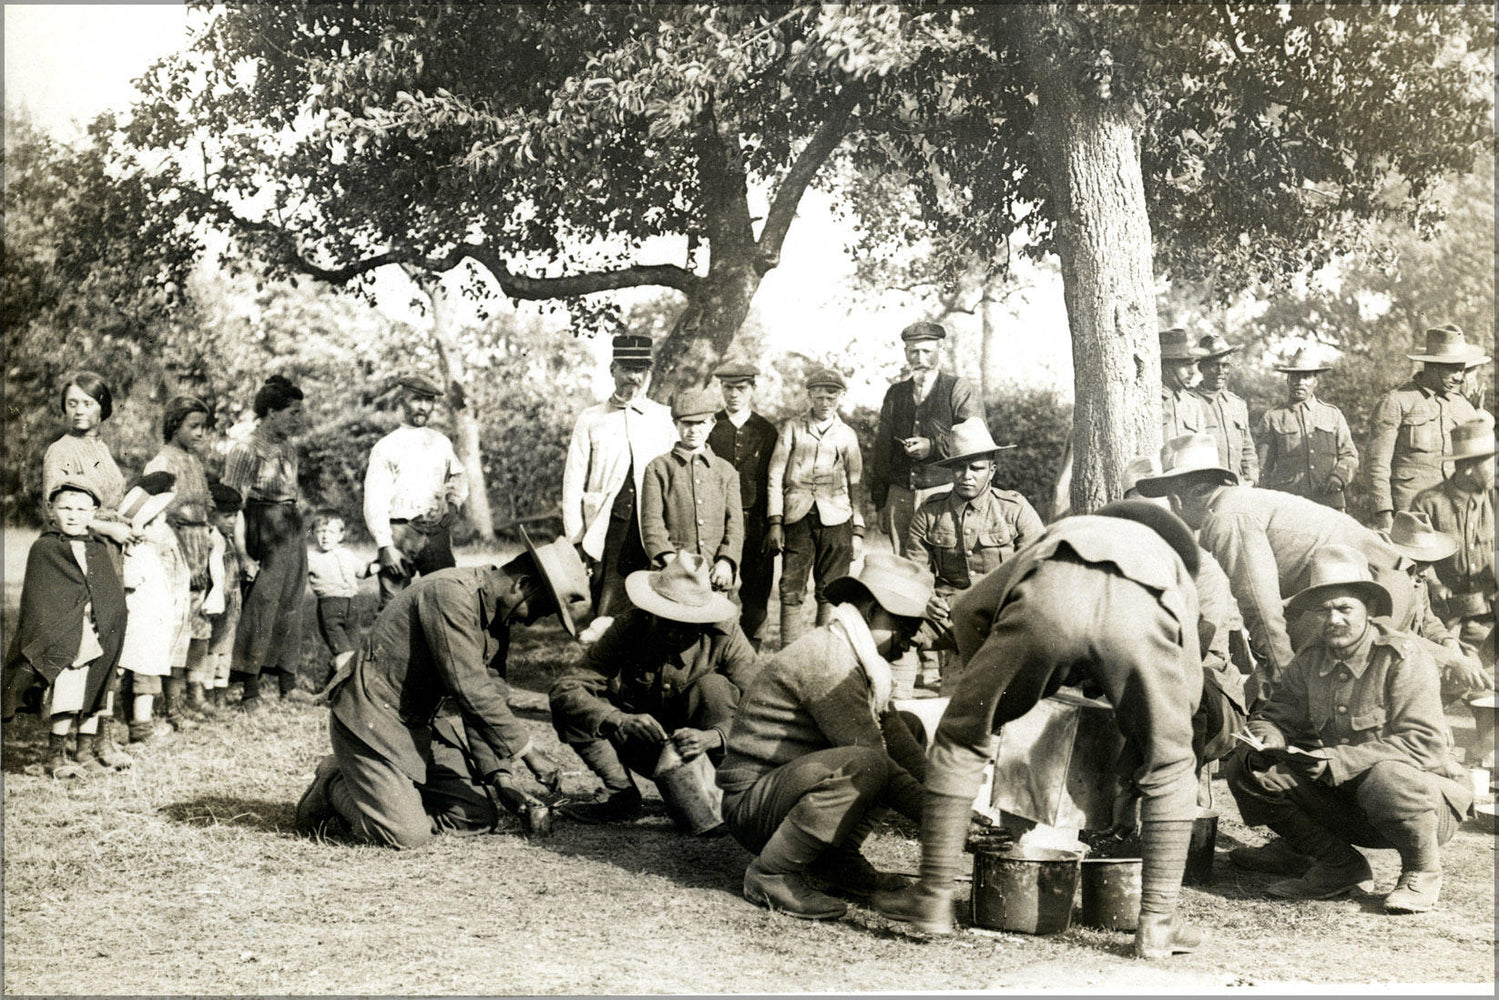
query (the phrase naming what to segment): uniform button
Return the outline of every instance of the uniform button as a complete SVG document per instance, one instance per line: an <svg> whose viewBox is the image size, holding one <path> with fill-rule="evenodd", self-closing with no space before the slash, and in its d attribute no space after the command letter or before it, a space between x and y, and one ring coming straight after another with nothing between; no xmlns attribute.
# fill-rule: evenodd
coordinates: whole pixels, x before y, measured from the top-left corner
<svg viewBox="0 0 1499 1000"><path fill-rule="evenodd" d="M703 525L705 521L701 518L697 518L697 524L699 525Z"/></svg>
<svg viewBox="0 0 1499 1000"><path fill-rule="evenodd" d="M1349 743L1349 739L1346 737L1340 737L1337 742L1340 745L1346 745Z"/></svg>
<svg viewBox="0 0 1499 1000"><path fill-rule="evenodd" d="M1336 710L1340 714L1347 714L1347 706L1339 705Z"/></svg>

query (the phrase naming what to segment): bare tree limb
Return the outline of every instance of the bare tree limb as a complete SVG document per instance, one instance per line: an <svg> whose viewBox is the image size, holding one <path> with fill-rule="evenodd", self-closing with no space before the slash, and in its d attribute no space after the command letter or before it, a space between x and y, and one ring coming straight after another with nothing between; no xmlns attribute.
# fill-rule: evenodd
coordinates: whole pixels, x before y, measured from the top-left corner
<svg viewBox="0 0 1499 1000"><path fill-rule="evenodd" d="M830 107L828 116L817 129L792 165L770 205L758 244L762 273L777 265L784 240L795 217L800 200L828 158L845 137L850 116L862 95L862 88L850 85L845 87Z"/></svg>

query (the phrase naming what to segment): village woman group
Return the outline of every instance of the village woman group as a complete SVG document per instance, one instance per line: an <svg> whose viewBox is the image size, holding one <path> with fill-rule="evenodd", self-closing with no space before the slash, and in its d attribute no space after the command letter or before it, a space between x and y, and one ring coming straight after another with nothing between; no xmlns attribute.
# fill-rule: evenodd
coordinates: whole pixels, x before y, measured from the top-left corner
<svg viewBox="0 0 1499 1000"><path fill-rule="evenodd" d="M1490 361L1453 326L1427 331L1418 374L1379 404L1371 425L1366 462L1378 508L1369 527L1342 511L1359 459L1343 415L1312 392L1326 366L1302 354L1287 363L1288 401L1255 422L1224 382L1235 348L1216 337L1162 332L1164 450L1131 463L1116 503L1045 524L1025 498L994 481L1000 453L975 390L939 368L944 328L917 322L900 334L909 374L888 390L869 462L839 413L843 373L816 367L805 378L808 409L777 426L752 410L757 367L736 361L717 370L718 392L682 390L667 408L643 396L653 350L646 337L614 338L613 395L578 418L563 474L563 536L498 565L454 568L448 527L467 490L446 438L425 426L440 390L419 374L402 378L402 440L371 455L365 515L380 556L371 566L340 557L335 517L321 515L313 577L334 674L316 679L329 705L332 746L296 809L300 829L411 849L442 833L504 828L511 813L539 832L550 806L578 823L632 822L643 810L639 779L653 779L684 832L731 835L755 856L744 873L745 899L800 918L836 919L853 899L930 934L952 931L954 885L982 774L1003 727L1059 693L1113 708L1119 779L1106 826L1137 830L1144 870L1135 952L1152 959L1198 949L1202 937L1175 914L1190 833L1214 772L1225 778L1245 820L1275 837L1229 853L1235 865L1283 876L1266 890L1285 899L1326 899L1373 887L1364 848L1397 850L1402 873L1383 901L1388 913L1420 913L1439 904L1440 850L1474 802L1443 709L1486 693L1493 682L1493 422L1463 395L1467 373ZM297 691L301 605L310 567L296 478L301 391L274 377L255 394L256 429L229 452L221 482L208 484L200 455L211 408L186 395L165 406L162 449L128 491L97 430L112 406L104 381L86 371L68 377L58 399L69 430L45 455L42 490L54 525L33 546L5 681L6 719L23 705L51 719L45 771L59 778L120 769L161 735L158 716L180 729L224 710L228 683L242 684L244 712ZM505 674L510 631L553 615L584 645L550 692L552 727L600 781L591 799L562 796L559 767L508 708ZM887 808L920 824L922 857L917 881L874 869L859 849ZM363 639L332 639L346 612L327 580L379 576L383 610ZM924 665L949 702L931 733L895 708ZM666 776L691 764L719 789L695 814ZM864 485L893 551L864 551ZM766 644L767 607L779 557L780 649ZM110 738L116 700L129 719L129 747ZM1037 826L1021 809L1015 831Z"/></svg>

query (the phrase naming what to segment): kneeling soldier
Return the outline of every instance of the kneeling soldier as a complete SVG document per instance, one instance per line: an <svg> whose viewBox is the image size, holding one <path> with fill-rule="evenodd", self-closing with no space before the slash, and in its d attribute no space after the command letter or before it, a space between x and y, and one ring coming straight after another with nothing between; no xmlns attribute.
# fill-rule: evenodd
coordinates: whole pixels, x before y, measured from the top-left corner
<svg viewBox="0 0 1499 1000"><path fill-rule="evenodd" d="M563 806L562 813L583 822L629 821L641 813L641 796L629 771L653 776L665 745L669 742L685 762L706 754L714 765L722 760L726 733L742 694L756 671L756 654L740 628L734 603L711 587L708 559L683 550L664 569L637 571L626 578L625 588L633 607L617 615L607 630L550 689L551 718L558 734L604 783L600 799Z"/></svg>
<svg viewBox="0 0 1499 1000"><path fill-rule="evenodd" d="M522 533L528 550L501 566L450 567L421 577L386 604L357 653L329 685L331 755L324 758L296 810L296 826L307 833L342 824L355 839L405 849L421 846L440 833L471 832L494 828L500 818L486 785L491 785L504 805L518 812L558 786L558 768L533 743L508 706L504 670L511 628L556 613L570 633L577 634L573 617L588 606L587 572L572 546L563 539L538 548Z"/></svg>
<svg viewBox="0 0 1499 1000"><path fill-rule="evenodd" d="M820 877L834 890L859 899L906 884L903 878L876 871L859 851L881 806L891 806L919 822L924 761L919 746L890 706L892 679L888 658L899 654L919 627L932 595L932 576L913 561L885 553L869 553L859 574L830 581L826 593L833 605L830 622L801 637L768 662L747 691L735 715L726 756L718 776L726 825L740 845L759 854L744 873L744 896L752 902L805 919L838 918L846 904L805 884L804 872Z"/></svg>
<svg viewBox="0 0 1499 1000"><path fill-rule="evenodd" d="M1313 612L1321 633L1293 659L1280 682L1250 716L1245 741L1255 750L1232 757L1226 775L1245 823L1270 827L1285 843L1231 852L1231 860L1246 868L1301 875L1273 884L1270 894L1290 899L1328 899L1373 881L1371 867L1353 845L1396 849L1403 867L1397 886L1385 899L1385 910L1394 913L1426 912L1436 904L1441 881L1439 846L1452 836L1473 798L1454 777L1463 772L1449 757L1450 738L1440 702L1438 673L1418 642L1370 615L1388 615L1392 599L1383 585L1374 581L1364 558L1353 548L1329 545L1312 558L1310 585L1286 602L1291 613Z"/></svg>

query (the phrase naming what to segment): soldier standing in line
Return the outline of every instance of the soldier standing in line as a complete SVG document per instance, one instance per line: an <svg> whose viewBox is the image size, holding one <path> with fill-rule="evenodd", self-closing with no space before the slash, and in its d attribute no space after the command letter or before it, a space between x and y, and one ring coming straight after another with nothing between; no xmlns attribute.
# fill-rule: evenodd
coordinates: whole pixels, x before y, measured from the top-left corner
<svg viewBox="0 0 1499 1000"><path fill-rule="evenodd" d="M1220 459L1225 466L1236 471L1245 485L1253 485L1259 476L1260 469L1246 404L1243 398L1227 388L1227 376L1233 365L1232 354L1240 349L1213 333L1200 339L1198 346L1203 355L1198 365L1202 377L1196 391L1205 402L1209 418L1208 431L1218 443Z"/></svg>
<svg viewBox="0 0 1499 1000"><path fill-rule="evenodd" d="M1256 430L1261 474L1259 486L1295 494L1341 511L1346 509L1345 490L1358 470L1359 456L1342 410L1314 396L1321 373L1328 371L1330 366L1316 364L1309 350L1302 349L1285 365L1276 368L1287 376L1288 403L1265 411Z"/></svg>

